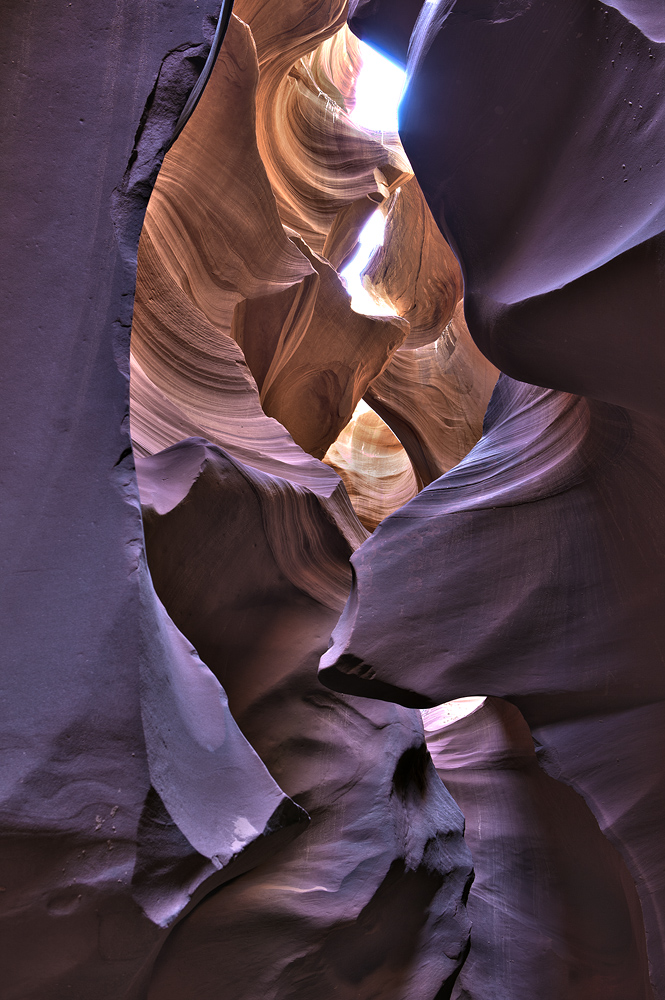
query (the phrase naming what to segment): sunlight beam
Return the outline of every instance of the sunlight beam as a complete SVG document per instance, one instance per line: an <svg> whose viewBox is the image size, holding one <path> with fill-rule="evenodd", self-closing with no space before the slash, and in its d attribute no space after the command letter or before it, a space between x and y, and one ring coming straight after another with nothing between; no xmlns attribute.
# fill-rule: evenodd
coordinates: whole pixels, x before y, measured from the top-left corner
<svg viewBox="0 0 665 1000"><path fill-rule="evenodd" d="M360 40L359 45L362 58L362 66L356 82L356 101L350 117L353 122L365 129L377 132L398 132L398 108L402 97L406 79L406 70Z"/></svg>
<svg viewBox="0 0 665 1000"><path fill-rule="evenodd" d="M398 129L398 108L404 89L407 71L365 43L359 41L362 65L356 81L355 105L349 116L354 124L368 131L379 133L396 133ZM360 275L377 249L384 244L385 217L379 209L370 217L360 234L358 250L341 273L345 281L352 300L351 304L354 311L362 314L380 316L395 315L395 311L386 304L378 302L363 287Z"/></svg>

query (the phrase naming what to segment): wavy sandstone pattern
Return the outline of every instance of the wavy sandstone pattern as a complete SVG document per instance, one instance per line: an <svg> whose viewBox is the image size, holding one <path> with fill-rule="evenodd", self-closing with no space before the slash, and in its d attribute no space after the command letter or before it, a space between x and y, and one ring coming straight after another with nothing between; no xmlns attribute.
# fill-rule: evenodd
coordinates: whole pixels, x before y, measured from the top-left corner
<svg viewBox="0 0 665 1000"><path fill-rule="evenodd" d="M0 911L6 1000L189 1000L665 1000L663 856L665 470L664 440L665 16L658 0L412 0L239 0L202 95L175 142L181 114L208 56L218 13L207 1L155 11L142 0L110 6L94 0L71 11L37 0L6 9L4 128L12 155L4 231L7 334L1 338L4 434L3 644L6 651ZM350 120L362 52L347 24L410 66L401 137L359 128ZM386 219L385 240L362 277L383 316L357 315L339 273L355 252L363 225L378 210ZM449 699L487 696L475 712L454 720Z"/></svg>
<svg viewBox="0 0 665 1000"><path fill-rule="evenodd" d="M203 95L183 133L167 155L153 192L141 239L132 347L132 433L138 451L149 454L188 436L202 436L225 447L243 461L275 473L278 463L300 467L302 483L329 497L331 477L298 449L321 459L348 423L363 394L385 414L408 451L401 456L402 480L386 504L386 468L362 472L369 491L360 504L365 522L375 524L411 493L407 453L423 483L433 478L427 462L439 472L465 453L478 436L488 388L482 356L464 351L468 372L459 372L460 349L449 365L437 349L437 381L451 400L466 379L474 385L463 416L438 422L414 413L420 385L435 378L432 367L410 353L394 355L401 346L433 339L448 325L460 292L459 268L433 224L395 136L388 146L349 121L343 105L330 112L334 97L351 106L358 54L347 28L335 30L323 8L311 8L296 37L288 28L296 12L282 8L283 25L260 7L245 10L253 29L232 16L223 48ZM334 266L307 245L302 234L329 253L339 268L352 252L360 227L383 200L388 210L388 237L378 265L381 276L375 290L404 316L374 318L356 315ZM283 87L294 107L302 102L309 115L280 111L281 136L269 156L266 136L280 131L270 115L265 89ZM306 209L308 184L316 178L318 207L333 199L315 240ZM279 39L289 38L288 53L292 58L326 34L330 36L311 54L296 60L299 73L288 72ZM210 135L237 137L233 149L210 142ZM347 524L354 547L363 538L361 529ZM342 153L345 172L321 140ZM297 141L288 132L293 121L303 125ZM406 261L418 257L419 267L409 272ZM297 200L285 208L285 189ZM333 508L346 503L338 489ZM347 513L334 510L333 517L349 520ZM307 87L299 78L307 66ZM317 156L329 166L322 174ZM304 146L316 157L313 167ZM433 459L432 448L446 452ZM282 226L294 222L299 232Z"/></svg>
<svg viewBox="0 0 665 1000"><path fill-rule="evenodd" d="M225 997L309 997L312 990L355 998L360 991L389 1000L433 998L456 978L469 940L462 904L470 871L458 814L427 761L419 714L322 694L314 670L351 586L349 555L366 537L330 460L361 398L396 356L412 329L408 318L358 316L335 267L317 249L331 253L338 268L352 251L364 219L410 175L396 136L391 149L350 123L341 104L331 117L331 101L352 101L354 72L349 32L339 32L310 57L311 45L333 31L328 12L311 7L298 36L285 33L295 11L282 8L286 26L260 8L243 11L252 28L232 17L227 38L202 99L162 167L142 232L132 343L132 425L151 574L172 618L194 642L231 697L234 716L273 773L316 816L316 835L302 850L287 854L231 894L213 896L182 923L163 948L149 996L165 1000L193 987L199 997L217 997L222 967ZM376 414L369 414L382 441L352 497L370 529L418 488L410 458ZM459 272L439 250L425 257L430 231L421 205L410 236L426 261L403 290L410 309L428 316L428 337L448 322L459 293ZM442 274L450 272L450 295L434 313L425 276ZM264 214L229 206L229 191L244 205L246 186L258 186ZM238 133L245 126L231 158L209 138ZM275 267L255 252L267 224ZM269 96L280 110L281 135L275 133ZM256 98L259 157L249 107ZM262 953L268 927L272 944ZM394 226L393 242L405 235Z"/></svg>
<svg viewBox="0 0 665 1000"><path fill-rule="evenodd" d="M455 977L469 936L461 902L470 871L460 815L427 758L420 714L395 706L330 694L317 683L316 665L339 613L314 597L327 589L331 562L341 576L348 571L348 545L317 505L295 508L287 482L257 474L215 446L194 439L138 462L148 557L155 586L176 622L193 641L228 693L234 717L278 781L312 815L312 836L293 852L281 851L274 864L262 866L256 877L238 880L232 890L210 896L174 933L163 950L149 994L150 1000L170 1000L192 990L200 999L309 998L315 992L325 997L435 998L443 982ZM310 557L309 572L320 577L313 586L305 575L297 587L283 574L278 544L285 543L287 557L294 560L290 538L277 539L265 515L268 508L276 524L299 524L308 536L317 531L328 544Z"/></svg>
<svg viewBox="0 0 665 1000"><path fill-rule="evenodd" d="M428 36L424 20L418 37L426 43L405 105L402 138L427 201L460 260L465 281L465 313L471 334L486 357L504 371L490 405L482 439L466 459L385 521L353 559L357 584L322 663L323 680L339 690L423 705L477 693L507 698L520 709L538 745L542 770L581 793L602 833L621 855L640 897L648 962L610 968L596 955L598 986L589 985L589 995L664 995L662 844L657 832L663 817L662 672L665 533L663 511L663 190L663 50L656 42L663 22L658 3L618 4L633 24L608 5L582 2L467 5L459 2L428 7L437 30ZM405 53L408 30L390 15L395 5L385 0L364 23L368 39L377 34L381 14L394 50ZM633 887L627 884L608 910L619 926ZM403 627L384 639L397 614ZM519 996L524 983L515 982L509 995ZM393 589L396 575L404 581L398 596ZM509 893L507 878L496 892ZM488 945L502 951L498 937Z"/></svg>

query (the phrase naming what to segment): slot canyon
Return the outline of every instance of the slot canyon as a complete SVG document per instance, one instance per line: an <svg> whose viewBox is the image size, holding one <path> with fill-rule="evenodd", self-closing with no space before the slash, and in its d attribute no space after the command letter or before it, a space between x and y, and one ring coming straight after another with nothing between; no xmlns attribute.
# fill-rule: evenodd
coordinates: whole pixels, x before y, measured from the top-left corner
<svg viewBox="0 0 665 1000"><path fill-rule="evenodd" d="M3 78L1 411L2 705L0 836L0 1000L665 1000L665 0L2 0L0 43ZM362 118L361 89L382 60L402 93L398 121Z"/></svg>

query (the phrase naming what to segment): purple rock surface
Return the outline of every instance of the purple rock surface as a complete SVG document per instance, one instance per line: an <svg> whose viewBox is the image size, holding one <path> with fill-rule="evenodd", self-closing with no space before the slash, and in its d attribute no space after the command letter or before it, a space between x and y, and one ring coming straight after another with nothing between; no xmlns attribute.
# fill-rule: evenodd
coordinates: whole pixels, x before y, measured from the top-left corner
<svg viewBox="0 0 665 1000"><path fill-rule="evenodd" d="M504 372L488 409L483 438L465 460L384 522L354 557L355 587L322 663L323 682L339 690L424 707L468 695L494 695L517 705L537 742L540 767L581 794L605 837L619 852L635 884L642 908L651 980L656 997L665 995L662 939L663 691L665 512L663 504L663 277L665 84L660 3L502 2L432 4L440 31L424 38L401 120L404 144L433 213L457 254L465 277L465 313L470 332L483 353ZM636 997L644 987L638 970L631 986L620 987L627 965L611 987ZM395 21L395 52L401 38Z"/></svg>
<svg viewBox="0 0 665 1000"><path fill-rule="evenodd" d="M196 895L246 869L304 829L308 816L283 793L237 728L219 684L168 618L152 587L145 560L139 502L128 430L128 356L136 246L152 178L205 55L213 6L57 4L5 5L2 13L3 131L7 152L3 176L2 383L3 672L1 930L3 959L2 992L6 1000L141 996L155 956L171 925Z"/></svg>

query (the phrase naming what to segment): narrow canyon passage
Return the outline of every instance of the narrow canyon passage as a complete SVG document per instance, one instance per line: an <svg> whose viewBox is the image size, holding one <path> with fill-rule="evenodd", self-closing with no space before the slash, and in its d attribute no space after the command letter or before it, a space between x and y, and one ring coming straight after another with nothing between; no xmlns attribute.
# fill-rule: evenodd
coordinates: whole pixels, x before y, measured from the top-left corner
<svg viewBox="0 0 665 1000"><path fill-rule="evenodd" d="M0 876L3 1000L621 1000L665 1000L662 855L664 506L663 453L664 18L659 0L248 0L67 4L8 4L2 44L7 148L3 360L3 636L7 652Z"/></svg>

